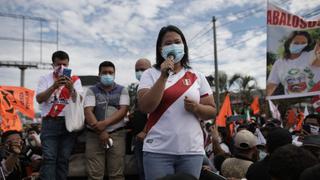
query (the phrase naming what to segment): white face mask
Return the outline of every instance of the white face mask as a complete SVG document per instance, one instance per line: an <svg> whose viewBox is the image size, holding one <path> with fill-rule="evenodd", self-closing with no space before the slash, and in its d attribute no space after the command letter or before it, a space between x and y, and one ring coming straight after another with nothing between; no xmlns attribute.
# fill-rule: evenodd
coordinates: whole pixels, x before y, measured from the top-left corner
<svg viewBox="0 0 320 180"><path fill-rule="evenodd" d="M319 133L319 127L318 126L310 125L310 131L312 135L318 135Z"/></svg>
<svg viewBox="0 0 320 180"><path fill-rule="evenodd" d="M139 82L143 73L143 71L138 71L134 72L136 73L136 78Z"/></svg>
<svg viewBox="0 0 320 180"><path fill-rule="evenodd" d="M184 44L182 43L178 44L174 44L168 45L162 47L162 51L161 54L164 59L167 59L168 58L168 54L170 54L170 53L174 55L174 62L175 64L180 62L182 59L185 53L184 50Z"/></svg>
<svg viewBox="0 0 320 180"><path fill-rule="evenodd" d="M63 65L59 66L55 66L53 67L54 71L54 75L57 77L61 76L62 74L63 76L63 69L67 67L64 66Z"/></svg>
<svg viewBox="0 0 320 180"><path fill-rule="evenodd" d="M267 153L261 150L259 150L259 161L263 160L267 155Z"/></svg>

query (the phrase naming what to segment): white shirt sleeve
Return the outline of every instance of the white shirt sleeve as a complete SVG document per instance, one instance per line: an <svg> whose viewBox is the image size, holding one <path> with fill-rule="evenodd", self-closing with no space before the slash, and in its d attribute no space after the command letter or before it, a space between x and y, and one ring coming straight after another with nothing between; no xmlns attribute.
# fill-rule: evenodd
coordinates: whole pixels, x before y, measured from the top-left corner
<svg viewBox="0 0 320 180"><path fill-rule="evenodd" d="M86 92L86 94L84 98L84 107L92 107L96 106L96 99L94 94L92 90L90 89L89 88Z"/></svg>
<svg viewBox="0 0 320 180"><path fill-rule="evenodd" d="M212 90L207 80L203 74L199 73L197 74L199 74L200 82L200 96L204 96L213 94Z"/></svg>
<svg viewBox="0 0 320 180"><path fill-rule="evenodd" d="M48 89L47 81L45 77L46 76L41 76L38 82L36 93L37 96L38 94L43 92Z"/></svg>
<svg viewBox="0 0 320 180"><path fill-rule="evenodd" d="M73 86L77 93L79 93L82 97L84 92L83 91L82 85L80 78L74 82Z"/></svg>
<svg viewBox="0 0 320 180"><path fill-rule="evenodd" d="M150 89L154 84L155 83L152 77L152 71L156 70L154 68L150 68L146 70L143 73L139 83L138 90L136 91L139 91L141 89L146 89L144 88Z"/></svg>
<svg viewBox="0 0 320 180"><path fill-rule="evenodd" d="M278 59L273 65L271 71L269 75L268 80L267 82L269 83L278 84L280 83L279 70L280 66L279 68L281 62L279 61L283 61L282 59Z"/></svg>
<svg viewBox="0 0 320 180"><path fill-rule="evenodd" d="M124 87L121 93L120 98L119 105L125 105L129 106L130 102L129 93L128 95L128 90L125 88Z"/></svg>

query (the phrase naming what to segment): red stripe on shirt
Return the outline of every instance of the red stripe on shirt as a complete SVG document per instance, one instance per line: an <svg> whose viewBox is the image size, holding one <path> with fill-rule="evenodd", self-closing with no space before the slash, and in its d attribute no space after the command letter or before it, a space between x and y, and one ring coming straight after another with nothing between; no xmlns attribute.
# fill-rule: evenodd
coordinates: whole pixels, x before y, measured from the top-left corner
<svg viewBox="0 0 320 180"><path fill-rule="evenodd" d="M175 84L165 90L162 98L160 103L156 109L156 110L151 113L150 114L146 125L147 127L147 132L158 122L160 118L167 109L183 94L192 86L195 81L196 81L197 77L195 74L188 71L189 72L186 72L184 76L178 80Z"/></svg>
<svg viewBox="0 0 320 180"><path fill-rule="evenodd" d="M65 104L60 104L54 103L51 108L48 114L46 115L52 117L56 117L61 113L65 106ZM65 87L63 87L59 96L59 99L64 99L66 100L70 98L70 94L69 90ZM81 79L80 78L76 76L72 76L71 78L73 85L77 80Z"/></svg>
<svg viewBox="0 0 320 180"><path fill-rule="evenodd" d="M209 95L208 93L205 94L200 96L200 98L201 98L205 97Z"/></svg>

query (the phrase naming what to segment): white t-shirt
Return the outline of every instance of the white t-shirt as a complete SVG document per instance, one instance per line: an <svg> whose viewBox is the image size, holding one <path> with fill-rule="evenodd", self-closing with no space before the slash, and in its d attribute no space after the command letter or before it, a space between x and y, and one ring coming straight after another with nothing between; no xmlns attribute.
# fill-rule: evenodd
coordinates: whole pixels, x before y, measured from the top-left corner
<svg viewBox="0 0 320 180"><path fill-rule="evenodd" d="M63 99L59 98L59 96L63 87L61 87L55 91L50 97L47 101L41 103L39 107L40 107L41 112L41 116L43 117L47 116L51 109L54 103L63 104L67 104L67 101ZM37 88L36 93L37 94L41 93L48 89L48 88L54 84L54 82L53 73L51 73L40 77ZM81 96L83 92L83 90L80 78L74 82L73 86L77 93L79 93ZM64 116L64 109L57 115L60 116Z"/></svg>
<svg viewBox="0 0 320 180"><path fill-rule="evenodd" d="M91 89L89 88L86 93L84 100L84 107L92 107L96 106L96 99L95 95ZM130 102L130 100L128 92L126 88L123 88L121 92L119 103L120 107L121 105L125 106L129 106ZM111 132L121 127L123 127L125 126L125 122L123 118L122 120L117 123L107 127L106 131L109 132ZM106 111L108 111L104 114L106 115L105 118L106 119L112 115L112 114L118 110L115 107L107 105Z"/></svg>
<svg viewBox="0 0 320 180"><path fill-rule="evenodd" d="M204 149L203 134L201 128L199 119L192 113L185 110L184 105L184 100L185 96L199 103L201 96L211 95L212 91L204 75L190 70L182 69L181 71L168 77L165 87L165 92L159 105L158 108L163 105L168 107L163 109L162 109L162 113L158 114L158 120L150 129L144 141L143 151L149 152L180 155L195 154L205 155ZM161 72L154 68L150 68L143 73L139 84L138 91L145 88L150 89L160 76ZM149 118L147 124L151 122L151 117L155 114L159 113L161 110L158 109L149 114ZM169 100L172 104L168 105ZM184 92L180 90L185 89ZM171 100L176 98L176 100Z"/></svg>
<svg viewBox="0 0 320 180"><path fill-rule="evenodd" d="M312 62L314 59L314 50L309 52L304 52L297 58L293 60L283 59L278 59L274 64L271 71L268 79L268 83L278 84L280 83L284 86L285 94L291 94L308 92L314 85L316 83L320 80L320 68L311 66Z"/></svg>

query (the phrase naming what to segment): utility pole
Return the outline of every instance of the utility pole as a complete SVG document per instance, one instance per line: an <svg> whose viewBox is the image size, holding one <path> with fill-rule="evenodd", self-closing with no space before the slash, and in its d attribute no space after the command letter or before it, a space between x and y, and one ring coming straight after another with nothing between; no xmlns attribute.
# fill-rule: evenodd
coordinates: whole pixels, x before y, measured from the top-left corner
<svg viewBox="0 0 320 180"><path fill-rule="evenodd" d="M217 114L219 113L220 105L219 82L218 67L217 50L216 33L216 20L215 16L212 17L213 29L213 37L214 53L214 57L215 73L215 78L214 76L215 84L215 101L217 110Z"/></svg>

